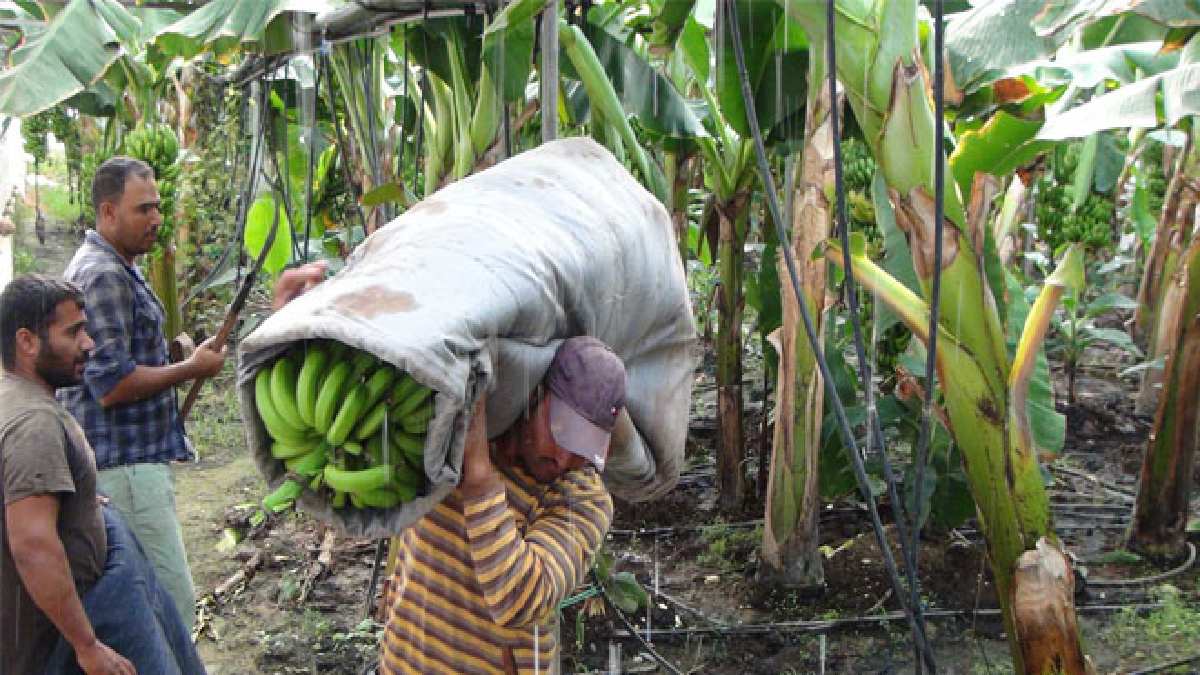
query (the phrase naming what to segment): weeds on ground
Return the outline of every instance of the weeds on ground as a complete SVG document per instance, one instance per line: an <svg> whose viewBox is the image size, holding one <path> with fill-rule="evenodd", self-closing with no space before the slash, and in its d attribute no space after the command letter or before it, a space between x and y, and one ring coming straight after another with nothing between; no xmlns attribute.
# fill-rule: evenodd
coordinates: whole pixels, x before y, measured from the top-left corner
<svg viewBox="0 0 1200 675"><path fill-rule="evenodd" d="M200 459L227 457L231 454L239 454L245 447L245 439L235 378L232 372L232 359L228 359L225 370L212 381L205 382L195 407L190 416L192 420L204 420L199 424L193 422L189 427L189 435ZM186 395L186 388L181 388L178 393L181 397Z"/></svg>
<svg viewBox="0 0 1200 675"><path fill-rule="evenodd" d="M1200 607L1189 605L1179 588L1167 583L1154 589L1153 594L1163 607L1142 615L1132 609L1126 609L1116 616L1103 641L1111 645L1123 660L1130 659L1142 662L1149 660L1161 662L1194 654L1197 646L1200 642Z"/></svg>
<svg viewBox="0 0 1200 675"><path fill-rule="evenodd" d="M762 526L757 526L751 529L730 527L724 524L716 524L703 528L701 538L708 543L707 549L697 556L697 562L703 565L715 568L723 572L731 572L741 569L747 562L751 554L762 544Z"/></svg>

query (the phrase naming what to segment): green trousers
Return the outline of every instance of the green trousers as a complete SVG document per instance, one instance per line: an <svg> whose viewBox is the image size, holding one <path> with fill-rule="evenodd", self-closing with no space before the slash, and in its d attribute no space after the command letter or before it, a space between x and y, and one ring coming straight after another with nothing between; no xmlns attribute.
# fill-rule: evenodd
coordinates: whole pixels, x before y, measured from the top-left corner
<svg viewBox="0 0 1200 675"><path fill-rule="evenodd" d="M179 522L175 509L174 482L170 466L163 463L143 463L105 469L98 472L98 488L126 519L154 568L157 579L173 599L189 632L195 627L195 593Z"/></svg>

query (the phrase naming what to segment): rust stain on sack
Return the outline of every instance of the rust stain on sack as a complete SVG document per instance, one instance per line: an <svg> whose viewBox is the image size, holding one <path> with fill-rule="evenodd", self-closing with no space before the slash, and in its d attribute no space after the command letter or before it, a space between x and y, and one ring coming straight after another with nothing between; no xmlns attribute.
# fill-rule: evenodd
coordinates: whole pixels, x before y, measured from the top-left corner
<svg viewBox="0 0 1200 675"><path fill-rule="evenodd" d="M436 215L445 212L448 208L447 204L443 202L434 200L427 200L419 203L408 211L411 213L418 211L430 215Z"/></svg>
<svg viewBox="0 0 1200 675"><path fill-rule="evenodd" d="M370 319L382 314L392 314L412 311L419 306L412 294L406 291L395 291L380 285L372 285L342 296L335 303L336 308L343 313L356 315L362 318Z"/></svg>

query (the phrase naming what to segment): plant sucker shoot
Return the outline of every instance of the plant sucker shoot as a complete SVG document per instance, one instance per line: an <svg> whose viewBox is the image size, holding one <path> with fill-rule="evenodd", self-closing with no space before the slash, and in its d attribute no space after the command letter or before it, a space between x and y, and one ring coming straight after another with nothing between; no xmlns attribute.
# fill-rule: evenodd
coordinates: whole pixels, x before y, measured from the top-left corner
<svg viewBox="0 0 1200 675"><path fill-rule="evenodd" d="M779 354L776 419L767 492L760 579L774 581L790 587L821 587L824 583L822 557L818 548L818 522L820 503L818 472L824 413L824 389L811 344L801 335L798 301L807 303L818 334L823 334L826 286L826 262L811 255L832 232L832 209L828 195L834 190L833 132L830 122L831 101L827 87L810 88L806 120L805 146L799 161L799 182L793 195L784 195L793 201L791 249L800 269L803 297L797 298L789 282L781 283L783 321L772 342ZM822 82L820 58L810 61L810 82ZM778 261L781 281L788 276L782 260Z"/></svg>

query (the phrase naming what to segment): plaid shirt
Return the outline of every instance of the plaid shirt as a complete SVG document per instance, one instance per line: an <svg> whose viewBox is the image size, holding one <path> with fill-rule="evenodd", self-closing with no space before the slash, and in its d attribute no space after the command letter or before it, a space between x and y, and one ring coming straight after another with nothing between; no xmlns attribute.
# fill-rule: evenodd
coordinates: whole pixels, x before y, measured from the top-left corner
<svg viewBox="0 0 1200 675"><path fill-rule="evenodd" d="M173 387L140 401L103 408L99 402L138 366L160 367L168 364L168 347L162 332L164 310L139 269L124 261L110 244L94 230L89 230L63 276L80 286L84 292L88 331L96 345L85 367L82 386L58 389L57 397L80 423L95 451L97 469L140 463L159 463L189 459L191 455L179 418L175 392Z"/></svg>

